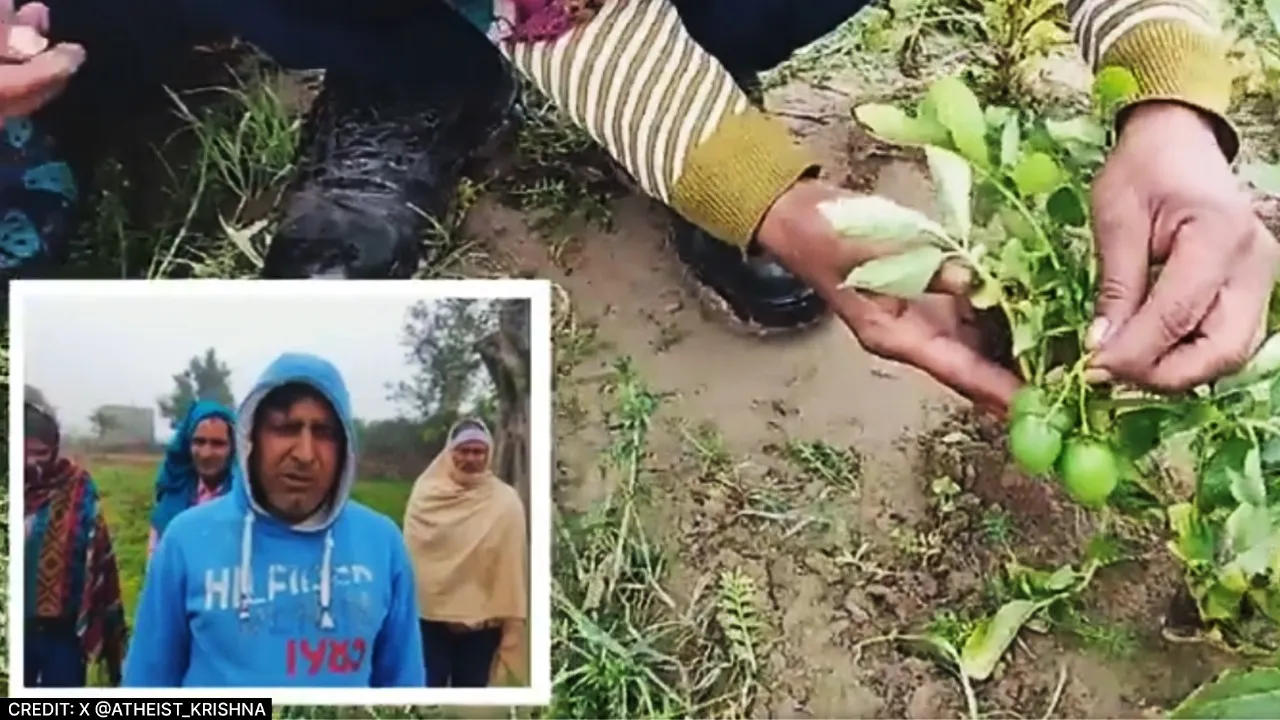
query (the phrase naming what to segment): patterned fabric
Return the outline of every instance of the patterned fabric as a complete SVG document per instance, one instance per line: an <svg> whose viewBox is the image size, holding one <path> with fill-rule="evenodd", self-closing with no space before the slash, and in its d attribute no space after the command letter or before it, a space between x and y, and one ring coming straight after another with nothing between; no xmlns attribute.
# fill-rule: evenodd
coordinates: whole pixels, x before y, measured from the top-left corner
<svg viewBox="0 0 1280 720"><path fill-rule="evenodd" d="M87 472L66 458L60 458L44 468L28 468L24 502L27 517L25 614L28 619L72 620L88 662L103 661L113 682L118 682L126 632L117 566L96 488Z"/></svg>
<svg viewBox="0 0 1280 720"><path fill-rule="evenodd" d="M28 118L11 117L3 120L0 136L0 277L10 277L16 270L60 255L68 242L72 231L77 195L76 185L70 166L56 158L56 149L50 137L37 131Z"/></svg>

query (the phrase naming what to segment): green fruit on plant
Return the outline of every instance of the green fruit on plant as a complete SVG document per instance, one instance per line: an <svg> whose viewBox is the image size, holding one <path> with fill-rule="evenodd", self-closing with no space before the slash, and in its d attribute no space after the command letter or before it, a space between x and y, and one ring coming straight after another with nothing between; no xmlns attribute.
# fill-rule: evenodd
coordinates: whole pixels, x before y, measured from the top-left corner
<svg viewBox="0 0 1280 720"><path fill-rule="evenodd" d="M1075 428L1077 421L1077 413L1070 405L1063 405L1055 409L1049 414L1048 419L1050 426L1065 435Z"/></svg>
<svg viewBox="0 0 1280 720"><path fill-rule="evenodd" d="M1018 390L1013 397L1010 407L1010 417L1015 420L1020 417L1028 415L1044 415L1049 411L1049 405L1045 393L1039 388L1032 385L1027 385Z"/></svg>
<svg viewBox="0 0 1280 720"><path fill-rule="evenodd" d="M1094 507L1103 505L1118 483L1120 476L1120 467L1115 454L1106 444L1095 439L1076 437L1069 440L1062 454L1059 469L1066 492L1077 502L1083 505Z"/></svg>
<svg viewBox="0 0 1280 720"><path fill-rule="evenodd" d="M1047 473L1052 469L1062 450L1062 433L1053 427L1048 419L1038 415L1024 415L1013 422L1010 431L1010 451L1020 468L1030 474L1039 475Z"/></svg>

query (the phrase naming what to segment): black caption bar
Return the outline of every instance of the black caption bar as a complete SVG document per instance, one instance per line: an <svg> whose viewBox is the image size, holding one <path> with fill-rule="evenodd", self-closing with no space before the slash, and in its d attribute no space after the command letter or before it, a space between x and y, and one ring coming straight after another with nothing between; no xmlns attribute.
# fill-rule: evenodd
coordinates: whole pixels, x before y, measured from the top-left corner
<svg viewBox="0 0 1280 720"><path fill-rule="evenodd" d="M6 709L10 718L37 718L110 720L117 718L229 718L234 717L271 718L271 702L269 698L223 699L197 699L119 698L95 700L58 700L10 699L6 701Z"/></svg>

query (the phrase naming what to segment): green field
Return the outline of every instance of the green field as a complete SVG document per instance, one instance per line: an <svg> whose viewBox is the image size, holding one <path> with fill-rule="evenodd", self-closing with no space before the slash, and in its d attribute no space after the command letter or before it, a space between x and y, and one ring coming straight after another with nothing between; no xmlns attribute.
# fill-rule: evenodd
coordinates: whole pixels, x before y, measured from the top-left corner
<svg viewBox="0 0 1280 720"><path fill-rule="evenodd" d="M103 504L119 567L124 607L132 628L146 563L150 513L153 502L155 470L159 462L157 458L156 465L132 464L95 464L90 460L88 467L103 497ZM399 526L412 484L405 481L382 478L370 479L357 479L353 494L355 499L388 516Z"/></svg>

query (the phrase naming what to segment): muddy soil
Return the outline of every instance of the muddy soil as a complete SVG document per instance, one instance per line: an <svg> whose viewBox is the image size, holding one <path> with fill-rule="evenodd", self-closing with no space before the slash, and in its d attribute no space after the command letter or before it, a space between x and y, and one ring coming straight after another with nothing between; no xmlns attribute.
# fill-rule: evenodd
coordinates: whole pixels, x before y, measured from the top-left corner
<svg viewBox="0 0 1280 720"><path fill-rule="evenodd" d="M756 579L769 623L768 659L754 715L784 717L960 717L966 710L960 685L936 663L897 644L857 645L890 632L920 630L940 610L983 609L985 586L1015 549L1020 560L1044 566L1076 561L1090 525L1053 486L1024 478L1007 464L999 428L968 413L957 397L914 370L869 356L844 326L832 321L803 333L763 339L734 331L720 314L706 309L667 242L667 211L633 195L614 205L614 233L578 227L569 252L551 251L552 242L527 228L519 212L487 198L471 211L465 230L513 273L551 278L570 294L581 326L594 328L597 349L557 389L556 500L564 508L582 508L611 490L595 466L608 439L597 393L616 358L630 356L643 380L664 398L649 442L648 479L657 508L644 519L650 535L663 538L675 558L670 591L685 599L705 574L736 567ZM1056 717L1140 717L1181 698L1223 664L1200 646L1169 645L1161 636L1163 618L1180 579L1177 566L1154 542L1140 559L1104 569L1084 598L1089 616L1130 627L1136 643L1124 657L1110 657L1063 633L1030 636L1011 650L993 679L976 687L980 708L989 716L1041 717L1048 711L1062 677L1065 683L1051 714ZM932 191L918 159L874 144L847 122L858 83L832 81L824 91L793 85L772 91L768 103L828 158L827 177L932 212ZM838 488L806 476L779 455L788 440L821 441L855 450L861 465L855 488ZM689 450L688 429L712 422L736 462L730 471L711 476ZM995 545L981 531L981 518L993 508L1012 518L1011 542ZM930 488L939 477L953 480L960 492L942 498Z"/></svg>

